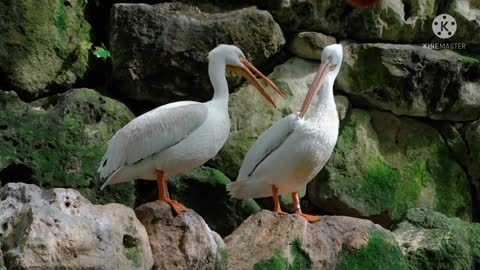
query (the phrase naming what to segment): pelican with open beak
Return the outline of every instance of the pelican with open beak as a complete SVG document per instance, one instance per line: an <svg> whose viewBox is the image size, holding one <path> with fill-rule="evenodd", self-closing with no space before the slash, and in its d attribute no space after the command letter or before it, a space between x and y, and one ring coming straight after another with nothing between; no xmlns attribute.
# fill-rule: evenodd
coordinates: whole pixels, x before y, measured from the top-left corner
<svg viewBox="0 0 480 270"><path fill-rule="evenodd" d="M248 62L240 49L231 45L219 45L208 54L209 61L208 72L214 91L213 99L204 103L192 101L180 101L161 106L134 119L116 133L108 143L108 148L101 162L98 172L102 178L107 178L102 187L113 184L130 181L135 179L156 180L158 184L159 200L167 202L177 214L186 210L185 206L169 197L166 184L167 178L200 166L215 156L227 140L230 129L230 121L228 110L229 91L226 76L226 69L238 72L257 88L260 92L272 105L276 107L274 100L259 81L257 76L264 80L272 89L282 96L282 92L277 88L275 84Z"/></svg>
<svg viewBox="0 0 480 270"><path fill-rule="evenodd" d="M322 61L319 69L312 83L299 113L293 113L279 120L261 135L248 151L240 169L237 180L226 187L232 197L244 199L249 198L269 197L273 195L274 211L280 214L285 214L280 207L278 195L287 193L291 193L295 208L295 213L303 217L310 222L318 221L319 217L302 213L297 192L317 175L331 156L338 137L339 121L333 94L333 85L336 77L339 72L343 55L341 45L335 44L326 47L322 52ZM305 120L305 115L314 97L318 97L318 102L314 111Z"/></svg>

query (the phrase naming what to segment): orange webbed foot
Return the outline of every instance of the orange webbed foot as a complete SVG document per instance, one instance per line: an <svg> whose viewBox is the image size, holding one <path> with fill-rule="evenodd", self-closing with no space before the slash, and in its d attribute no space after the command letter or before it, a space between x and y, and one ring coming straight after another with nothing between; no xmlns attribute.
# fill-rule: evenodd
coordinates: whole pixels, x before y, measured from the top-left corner
<svg viewBox="0 0 480 270"><path fill-rule="evenodd" d="M299 215L304 218L307 222L314 223L319 221L322 219L319 216L311 215L306 214L302 213L300 209L296 209L295 212L295 214Z"/></svg>

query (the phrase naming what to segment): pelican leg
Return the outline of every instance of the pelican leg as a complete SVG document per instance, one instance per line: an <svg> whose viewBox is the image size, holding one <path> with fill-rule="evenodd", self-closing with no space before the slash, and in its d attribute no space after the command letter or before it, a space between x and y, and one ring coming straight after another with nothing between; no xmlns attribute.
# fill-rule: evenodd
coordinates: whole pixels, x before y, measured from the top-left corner
<svg viewBox="0 0 480 270"><path fill-rule="evenodd" d="M157 176L157 181L159 193L159 199L160 201L164 201L169 204L177 215L182 212L184 212L188 210L185 206L178 202L169 198L167 190L167 186L166 179L165 175L163 171L158 171L156 172Z"/></svg>
<svg viewBox="0 0 480 270"><path fill-rule="evenodd" d="M287 213L282 211L281 209L279 200L278 195L278 188L274 185L272 185L272 190L274 205L274 212L275 212L282 215L287 215Z"/></svg>
<svg viewBox="0 0 480 270"><path fill-rule="evenodd" d="M313 223L321 220L319 216L310 215L302 213L300 205L299 197L297 192L292 192L292 200L295 207L294 213L301 216L307 221Z"/></svg>

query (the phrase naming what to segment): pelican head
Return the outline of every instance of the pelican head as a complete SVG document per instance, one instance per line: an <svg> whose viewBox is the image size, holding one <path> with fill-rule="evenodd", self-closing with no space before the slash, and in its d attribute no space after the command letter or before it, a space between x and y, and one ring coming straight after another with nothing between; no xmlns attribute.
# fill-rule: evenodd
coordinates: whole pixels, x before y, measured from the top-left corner
<svg viewBox="0 0 480 270"><path fill-rule="evenodd" d="M316 96L325 80L332 82L332 88L333 86L333 82L338 74L340 69L343 57L343 49L342 45L338 44L334 44L328 46L323 49L321 56L321 64L319 69L308 91L300 112L300 116L302 119L314 97Z"/></svg>
<svg viewBox="0 0 480 270"><path fill-rule="evenodd" d="M227 69L236 72L240 74L256 87L263 96L276 108L276 105L273 99L268 93L264 87L259 81L256 76L260 77L262 79L275 91L281 96L283 97L284 95L274 83L263 74L252 64L248 61L242 51L238 47L231 45L221 44L214 49L209 52L208 56L209 62L218 61L222 61L225 65Z"/></svg>

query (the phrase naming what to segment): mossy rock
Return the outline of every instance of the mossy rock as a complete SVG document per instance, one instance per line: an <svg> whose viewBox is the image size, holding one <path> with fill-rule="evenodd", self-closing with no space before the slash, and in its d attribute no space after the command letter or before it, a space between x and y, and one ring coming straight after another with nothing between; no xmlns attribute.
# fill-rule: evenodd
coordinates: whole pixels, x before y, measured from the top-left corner
<svg viewBox="0 0 480 270"><path fill-rule="evenodd" d="M86 18L87 1L83 0L20 0L16 1L0 1L0 22L2 35L0 39L0 77L5 78L3 82L19 93L23 100L32 100L50 93L67 89L86 76L89 68L91 37L91 27Z"/></svg>
<svg viewBox="0 0 480 270"><path fill-rule="evenodd" d="M348 2L333 0L312 0L308 1L298 0L283 1L279 0L269 0L267 1L257 1L259 6L270 11L283 30L290 33L300 31L314 31L332 35L341 38L350 38L363 41L374 40L392 41L400 43L417 42L425 42L435 36L431 30L431 23L437 12L437 0L415 0L406 2L398 0L381 1L373 7L367 8L354 8Z"/></svg>
<svg viewBox="0 0 480 270"><path fill-rule="evenodd" d="M203 218L210 228L222 236L226 236L241 224L247 217L262 209L252 200L238 200L230 198L226 190L226 185L232 181L221 172L215 169L207 167L200 167L174 177L168 181L168 189L171 197L197 212ZM137 184L137 205L150 201L158 200L158 190L154 181L142 181Z"/></svg>
<svg viewBox="0 0 480 270"><path fill-rule="evenodd" d="M8 182L28 182L45 188L56 187L69 187L77 189L86 197L94 203L120 202L133 206L134 198L133 184L129 183L112 186L103 191L98 190L102 182L97 175L97 168L106 149L108 140L123 126L134 117L125 105L103 96L91 89L75 89L66 93L42 99L32 103L23 103L14 92L0 92L0 153L0 182L4 184Z"/></svg>
<svg viewBox="0 0 480 270"><path fill-rule="evenodd" d="M466 222L456 218L450 218L440 213L427 209L410 209L403 222L399 224L397 228L394 232L395 237L400 245L408 261L409 269L448 270L463 270L480 269L480 224Z"/></svg>
<svg viewBox="0 0 480 270"><path fill-rule="evenodd" d="M405 270L409 269L405 258L400 248L391 234L377 228L373 226L367 245L363 246L358 249L351 248L343 248L336 263L336 270L382 270L386 269L391 270Z"/></svg>
<svg viewBox="0 0 480 270"><path fill-rule="evenodd" d="M257 262L254 266L254 270L307 270L311 269L311 264L312 264L308 255L302 248L302 242L297 237L290 245L290 257L292 258L292 262L290 264L288 258L284 258L278 250L271 258Z"/></svg>
<svg viewBox="0 0 480 270"><path fill-rule="evenodd" d="M320 174L308 186L309 198L314 204L322 209L333 213L365 217L388 227L395 221L400 219L410 208L423 207L434 209L449 216L456 216L466 220L471 220L471 197L470 185L467 175L451 154L447 145L438 131L425 123L405 117L399 117L386 112L353 109L340 133L336 147L330 160Z"/></svg>
<svg viewBox="0 0 480 270"><path fill-rule="evenodd" d="M360 101L378 109L391 111L398 115L418 116L438 120L462 121L475 120L480 117L480 92L476 90L480 87L480 60L462 55L449 50L434 50L420 46L395 44L366 43L364 44L345 44L342 68L337 79L336 86Z"/></svg>

